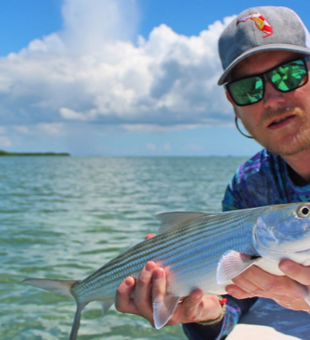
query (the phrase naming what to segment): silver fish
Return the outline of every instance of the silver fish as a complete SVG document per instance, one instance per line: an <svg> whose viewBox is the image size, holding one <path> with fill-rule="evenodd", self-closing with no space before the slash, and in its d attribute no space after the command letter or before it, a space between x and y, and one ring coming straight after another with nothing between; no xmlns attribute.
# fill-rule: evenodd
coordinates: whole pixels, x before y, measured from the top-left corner
<svg viewBox="0 0 310 340"><path fill-rule="evenodd" d="M157 236L142 242L115 258L86 278L80 281L39 279L29 278L23 282L39 288L73 297L76 301L77 308L69 340L76 340L78 332L82 310L89 303L93 301L102 301L104 315L114 302L117 287L127 276L137 276L147 261L155 261L163 267L169 267L169 272L167 286L167 295L163 301L153 300L154 325L158 329L163 327L169 320L180 300L189 295L192 290L199 288L206 294L225 294L225 286L230 283L232 279L254 264L275 275L283 275L278 266L279 261L283 259L290 259L303 265L310 265L310 203L292 203L294 204L277 205L212 214L191 212L177 212L158 214L157 218L162 224ZM309 291L301 286L301 294L310 306L310 298Z"/></svg>

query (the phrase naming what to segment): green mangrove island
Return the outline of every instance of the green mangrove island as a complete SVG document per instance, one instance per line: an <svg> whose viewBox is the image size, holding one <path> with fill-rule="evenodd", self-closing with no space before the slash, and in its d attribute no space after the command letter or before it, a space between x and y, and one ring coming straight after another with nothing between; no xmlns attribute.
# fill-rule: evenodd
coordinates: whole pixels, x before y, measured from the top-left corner
<svg viewBox="0 0 310 340"><path fill-rule="evenodd" d="M60 153L48 152L44 153L34 152L35 153L29 152L9 152L2 150L0 150L0 156L70 156L70 154L68 153Z"/></svg>

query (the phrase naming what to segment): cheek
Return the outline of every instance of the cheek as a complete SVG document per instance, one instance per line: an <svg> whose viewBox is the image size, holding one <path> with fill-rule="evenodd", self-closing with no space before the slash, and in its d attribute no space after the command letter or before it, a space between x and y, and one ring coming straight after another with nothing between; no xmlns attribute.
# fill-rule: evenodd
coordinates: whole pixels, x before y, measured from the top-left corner
<svg viewBox="0 0 310 340"><path fill-rule="evenodd" d="M242 120L242 123L246 126L255 126L259 125L261 108L259 107L261 106L260 102L247 107L238 107L236 111L235 112L236 116Z"/></svg>
<svg viewBox="0 0 310 340"><path fill-rule="evenodd" d="M308 83L302 87L294 91L287 93L287 98L297 107L299 107L303 109L304 110L310 110L310 81L308 81Z"/></svg>
<svg viewBox="0 0 310 340"><path fill-rule="evenodd" d="M245 107L234 106L234 111L236 116L242 120L246 119L248 116L247 111Z"/></svg>

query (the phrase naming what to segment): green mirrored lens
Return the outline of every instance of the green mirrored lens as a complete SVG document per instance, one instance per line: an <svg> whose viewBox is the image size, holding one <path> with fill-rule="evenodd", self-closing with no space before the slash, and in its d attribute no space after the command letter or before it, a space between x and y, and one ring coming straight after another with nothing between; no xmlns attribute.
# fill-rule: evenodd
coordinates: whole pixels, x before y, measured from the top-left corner
<svg viewBox="0 0 310 340"><path fill-rule="evenodd" d="M304 63L301 59L296 61L290 62L286 64L281 65L281 66L271 71L268 75L270 80L278 90L285 92L293 90L303 85L307 80L307 72Z"/></svg>
<svg viewBox="0 0 310 340"><path fill-rule="evenodd" d="M270 81L277 90L284 92L288 92L296 89L307 83L308 79L308 71L304 59L298 59L300 60L291 61L274 68L266 73L242 79L229 83L226 85L229 92L236 104L241 106L253 104L261 100L264 94L264 86L265 76Z"/></svg>
<svg viewBox="0 0 310 340"><path fill-rule="evenodd" d="M247 78L243 79L233 82L229 84L229 91L232 97L237 105L247 105L255 103L262 99L264 90L263 89L263 82L262 78L257 76Z"/></svg>

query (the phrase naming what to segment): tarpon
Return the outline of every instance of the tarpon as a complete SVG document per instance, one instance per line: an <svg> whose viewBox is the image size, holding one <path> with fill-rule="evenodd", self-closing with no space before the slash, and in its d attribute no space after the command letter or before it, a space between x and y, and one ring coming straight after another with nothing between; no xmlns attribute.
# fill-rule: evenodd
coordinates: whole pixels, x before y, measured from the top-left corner
<svg viewBox="0 0 310 340"><path fill-rule="evenodd" d="M169 269L167 285L167 294L164 301L154 300L153 304L154 324L157 329L163 327L169 320L180 300L189 295L192 290L199 288L206 294L225 294L225 286L230 283L232 279L254 264L275 275L283 275L277 264L283 259L289 259L306 266L310 265L310 203L295 203L291 204L268 206L213 214L192 212L179 212L163 213L156 216L161 223L161 227L157 235L138 244L112 260L89 276L82 280L55 280L30 278L22 281L39 288L73 297L76 301L77 308L69 340L76 340L82 311L88 303L95 301L101 301L104 315L114 302L116 289L127 276L137 276L147 261L154 261ZM301 290L305 300L310 305L310 298L309 291L304 286Z"/></svg>

